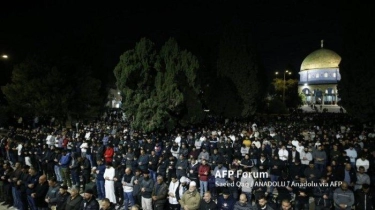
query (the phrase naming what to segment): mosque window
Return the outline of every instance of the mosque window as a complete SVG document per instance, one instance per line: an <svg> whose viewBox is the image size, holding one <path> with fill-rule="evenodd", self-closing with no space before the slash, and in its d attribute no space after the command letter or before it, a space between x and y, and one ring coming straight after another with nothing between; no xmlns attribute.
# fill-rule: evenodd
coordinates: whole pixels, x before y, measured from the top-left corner
<svg viewBox="0 0 375 210"><path fill-rule="evenodd" d="M318 77L320 76L318 72L316 75L316 78L320 78Z"/></svg>
<svg viewBox="0 0 375 210"><path fill-rule="evenodd" d="M312 77L311 74L308 74L308 78L310 79Z"/></svg>
<svg viewBox="0 0 375 210"><path fill-rule="evenodd" d="M336 77L336 73L333 73L333 77Z"/></svg>
<svg viewBox="0 0 375 210"><path fill-rule="evenodd" d="M328 77L328 73L324 73L324 77L327 78Z"/></svg>

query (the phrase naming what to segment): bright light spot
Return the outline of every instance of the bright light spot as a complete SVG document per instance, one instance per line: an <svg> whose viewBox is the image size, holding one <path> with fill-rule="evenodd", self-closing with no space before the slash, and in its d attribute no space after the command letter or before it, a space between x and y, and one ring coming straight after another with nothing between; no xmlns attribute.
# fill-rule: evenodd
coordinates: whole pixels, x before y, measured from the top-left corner
<svg viewBox="0 0 375 210"><path fill-rule="evenodd" d="M120 92L118 92L118 95L120 95Z"/></svg>
<svg viewBox="0 0 375 210"><path fill-rule="evenodd" d="M305 88L308 84L306 83L304 84Z"/></svg>
<svg viewBox="0 0 375 210"><path fill-rule="evenodd" d="M8 55L2 55L2 58L7 59L8 57Z"/></svg>
<svg viewBox="0 0 375 210"><path fill-rule="evenodd" d="M210 112L210 110L206 109L205 108L204 112Z"/></svg>
<svg viewBox="0 0 375 210"><path fill-rule="evenodd" d="M116 104L115 107L118 108L120 107L120 104Z"/></svg>

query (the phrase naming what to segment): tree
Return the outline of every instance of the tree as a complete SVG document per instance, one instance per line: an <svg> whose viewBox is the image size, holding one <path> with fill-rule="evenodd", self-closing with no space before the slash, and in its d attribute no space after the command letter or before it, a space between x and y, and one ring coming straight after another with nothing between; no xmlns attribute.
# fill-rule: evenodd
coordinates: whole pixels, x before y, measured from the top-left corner
<svg viewBox="0 0 375 210"><path fill-rule="evenodd" d="M233 84L235 88L235 95L222 95L222 101L229 101L224 98L226 97L241 99L233 102L235 103L239 103L240 109L240 117L248 117L252 115L256 112L258 103L264 94L263 82L262 72L257 54L248 32L246 32L241 24L230 24L224 31L220 42L217 66L218 78L227 78L232 82L227 84ZM222 108L222 110L228 110L230 109ZM225 103L221 104L225 106Z"/></svg>
<svg viewBox="0 0 375 210"><path fill-rule="evenodd" d="M174 39L170 39L157 51L154 43L147 39L143 38L136 45L134 49L126 51L120 58L119 62L115 68L114 72L117 82L117 86L121 91L123 95L123 106L127 115L135 117L132 126L137 129L142 129L146 131L151 131L157 129L171 129L178 125L186 125L190 123L200 122L204 116L201 103L198 97L200 89L196 81L196 73L199 67L196 57L186 50L180 50L177 43Z"/></svg>
<svg viewBox="0 0 375 210"><path fill-rule="evenodd" d="M287 107L298 107L302 105L302 101L300 96L298 93L298 80L296 79L289 79L285 81L285 87L284 84L284 80L279 78L275 78L272 83L274 86L276 93L281 96L281 100L282 98L282 97L284 89L285 89L285 102Z"/></svg>
<svg viewBox="0 0 375 210"><path fill-rule="evenodd" d="M10 111L19 115L31 117L36 115L41 116L53 116L62 121L66 121L71 115L90 116L98 110L101 101L98 94L100 86L100 81L95 79L90 76L90 68L78 66L76 63L69 59L63 59L56 61L49 60L41 56L34 56L28 58L23 62L15 66L12 73L12 82L1 88L9 105Z"/></svg>
<svg viewBox="0 0 375 210"><path fill-rule="evenodd" d="M343 15L345 24L344 39L344 47L342 55L342 60L340 64L340 68L341 80L338 85L338 92L341 99L340 103L346 110L351 115L362 121L375 120L375 83L373 82L375 79L373 60L373 56L375 53L375 27L369 27L372 23L373 18L370 12L375 9L373 5L367 4L361 4L354 2L346 2L344 7L343 14L350 12L357 15L348 18L347 15Z"/></svg>
<svg viewBox="0 0 375 210"><path fill-rule="evenodd" d="M210 88L206 88L205 96L205 100L208 105L208 109L213 113L226 117L231 118L235 118L240 116L243 109L243 105L242 100L238 94L235 84L227 77L221 77L216 79L214 82L213 81L209 87Z"/></svg>

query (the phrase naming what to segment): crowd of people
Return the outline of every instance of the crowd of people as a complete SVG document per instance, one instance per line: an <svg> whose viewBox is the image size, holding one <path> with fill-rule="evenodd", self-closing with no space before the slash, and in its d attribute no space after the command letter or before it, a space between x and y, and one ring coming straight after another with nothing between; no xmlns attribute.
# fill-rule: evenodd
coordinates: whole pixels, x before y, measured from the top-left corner
<svg viewBox="0 0 375 210"><path fill-rule="evenodd" d="M373 209L374 205L373 192L375 177L374 127L370 124L363 125L356 122L344 113L295 113L283 116L256 116L252 121L240 120L231 120L214 117L209 117L206 122L195 126L177 128L171 131L145 132L133 129L120 110L113 110L105 113L102 117L87 123L79 122L68 128L58 124L55 120L44 123L17 124L10 126L6 134L0 137L0 156L3 166L0 172L0 200L10 208L25 210L99 210L128 209L159 210L165 209L176 210L218 209L222 210L263 209L309 209L313 206L315 210L338 209Z"/></svg>

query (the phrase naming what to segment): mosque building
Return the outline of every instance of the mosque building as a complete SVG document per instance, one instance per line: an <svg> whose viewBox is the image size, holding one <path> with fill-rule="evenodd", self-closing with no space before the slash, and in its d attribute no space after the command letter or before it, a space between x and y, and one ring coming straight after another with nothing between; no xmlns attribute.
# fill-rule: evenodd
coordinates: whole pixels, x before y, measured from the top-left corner
<svg viewBox="0 0 375 210"><path fill-rule="evenodd" d="M323 39L321 42L321 48L309 54L302 62L300 72L299 71L300 76L298 88L298 92L304 94L306 100L303 102L309 105L312 104L336 105L339 100L337 89L337 85L341 78L339 70L339 66L341 58L337 53L331 50L327 49L323 47Z"/></svg>

